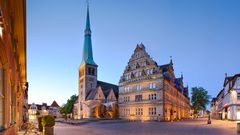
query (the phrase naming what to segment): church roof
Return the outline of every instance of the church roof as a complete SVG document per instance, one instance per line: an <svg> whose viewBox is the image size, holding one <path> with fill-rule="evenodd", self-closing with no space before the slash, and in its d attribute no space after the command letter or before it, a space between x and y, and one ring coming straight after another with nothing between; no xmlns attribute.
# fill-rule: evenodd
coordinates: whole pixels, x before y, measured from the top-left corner
<svg viewBox="0 0 240 135"><path fill-rule="evenodd" d="M114 93L117 99L118 97L119 90L117 85L112 84L100 81L98 81L97 83L100 87L101 85L102 90L103 88L103 92L105 96L106 97L107 97L112 89L113 89Z"/></svg>
<svg viewBox="0 0 240 135"><path fill-rule="evenodd" d="M97 88L91 90L87 93L86 100L93 100L97 92Z"/></svg>
<svg viewBox="0 0 240 135"><path fill-rule="evenodd" d="M100 86L102 90L105 97L106 98L107 98L111 91L112 89L115 95L117 99L118 98L119 90L117 85L112 84L100 81L97 81L97 87L96 89L89 90L91 91L88 93L87 92L86 100L93 100L96 95L97 91L97 89L99 86Z"/></svg>

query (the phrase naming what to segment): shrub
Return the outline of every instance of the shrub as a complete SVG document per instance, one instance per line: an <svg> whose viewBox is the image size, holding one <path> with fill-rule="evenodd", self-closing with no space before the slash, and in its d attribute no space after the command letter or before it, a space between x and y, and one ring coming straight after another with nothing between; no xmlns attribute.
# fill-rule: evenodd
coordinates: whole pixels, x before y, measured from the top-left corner
<svg viewBox="0 0 240 135"><path fill-rule="evenodd" d="M48 116L43 116L42 121L42 126L45 127L53 127L55 124L55 120L54 116L50 115L46 115Z"/></svg>
<svg viewBox="0 0 240 135"><path fill-rule="evenodd" d="M38 127L40 132L44 131L43 130L42 121L42 117L38 117Z"/></svg>

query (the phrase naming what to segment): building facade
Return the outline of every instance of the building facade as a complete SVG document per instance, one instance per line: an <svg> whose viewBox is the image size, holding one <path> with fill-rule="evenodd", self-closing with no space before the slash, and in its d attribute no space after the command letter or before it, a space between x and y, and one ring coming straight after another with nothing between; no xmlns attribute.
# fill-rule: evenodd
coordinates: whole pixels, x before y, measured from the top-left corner
<svg viewBox="0 0 240 135"><path fill-rule="evenodd" d="M20 130L24 122L26 122L28 118L27 112L28 108L28 88L26 66L26 5L25 0L1 0L0 3L0 135L7 134L7 135L12 134L16 134L17 131Z"/></svg>
<svg viewBox="0 0 240 135"><path fill-rule="evenodd" d="M56 101L53 101L53 102L50 106L48 110L49 114L55 116L53 117L59 118L63 116L60 114L60 107Z"/></svg>
<svg viewBox="0 0 240 135"><path fill-rule="evenodd" d="M38 116L42 116L51 115L57 118L61 117L62 115L60 113L60 107L57 103L56 101L52 101L54 102L49 106L48 107L47 103L42 103L41 105L39 104L34 104L36 103L29 104L28 110L29 116L29 121L35 120L37 117Z"/></svg>
<svg viewBox="0 0 240 135"><path fill-rule="evenodd" d="M211 115L213 118L225 120L240 120L240 74L237 74L233 76L228 76L226 75L224 82L223 88L219 93L215 99L214 97L211 103Z"/></svg>
<svg viewBox="0 0 240 135"><path fill-rule="evenodd" d="M84 39L83 56L82 61L79 67L79 79L78 86L79 84L78 95L78 101L77 106L75 103L75 108L76 106L78 107L72 110L77 110L77 115L73 116L73 117L78 119L85 118L89 118L93 117L98 118L104 117L113 118L117 117L118 113L117 103L118 95L118 86L97 80L97 71L98 65L94 62L93 57L92 47L91 36L90 22L89 11L89 7L87 10L86 28L85 29Z"/></svg>
<svg viewBox="0 0 240 135"><path fill-rule="evenodd" d="M146 51L145 46L142 44L136 46L136 48L128 63L120 80L119 85L119 112L120 118L134 120L156 120L167 121L179 119L189 118L190 108L190 103L188 95L188 88L183 86L183 75L179 78L175 78L172 59L169 64L159 66L150 56Z"/></svg>

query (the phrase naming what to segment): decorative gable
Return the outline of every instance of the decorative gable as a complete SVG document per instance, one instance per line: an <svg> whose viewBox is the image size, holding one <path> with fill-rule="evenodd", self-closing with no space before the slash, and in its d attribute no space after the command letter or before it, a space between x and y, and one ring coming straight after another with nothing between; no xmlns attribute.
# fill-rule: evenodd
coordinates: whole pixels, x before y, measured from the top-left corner
<svg viewBox="0 0 240 135"><path fill-rule="evenodd" d="M102 89L100 85L99 87L97 87L95 96L94 100L105 100L105 97Z"/></svg>
<svg viewBox="0 0 240 135"><path fill-rule="evenodd" d="M116 101L117 99L113 90L112 88L107 98L108 101Z"/></svg>

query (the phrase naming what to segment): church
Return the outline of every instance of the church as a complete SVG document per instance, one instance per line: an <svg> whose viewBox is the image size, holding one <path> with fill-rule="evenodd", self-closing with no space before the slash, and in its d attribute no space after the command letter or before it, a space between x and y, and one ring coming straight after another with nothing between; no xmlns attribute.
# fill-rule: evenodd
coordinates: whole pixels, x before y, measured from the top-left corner
<svg viewBox="0 0 240 135"><path fill-rule="evenodd" d="M118 116L118 87L119 86L108 83L102 81L98 81L97 76L98 72L97 71L98 65L94 62L93 55L91 37L90 20L89 11L89 7L87 7L86 28L85 26L84 37L83 54L82 61L79 67L78 90L78 99L74 106L75 106L74 111L75 112L73 117L76 119L91 118L117 118Z"/></svg>

